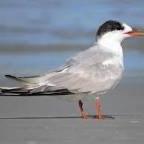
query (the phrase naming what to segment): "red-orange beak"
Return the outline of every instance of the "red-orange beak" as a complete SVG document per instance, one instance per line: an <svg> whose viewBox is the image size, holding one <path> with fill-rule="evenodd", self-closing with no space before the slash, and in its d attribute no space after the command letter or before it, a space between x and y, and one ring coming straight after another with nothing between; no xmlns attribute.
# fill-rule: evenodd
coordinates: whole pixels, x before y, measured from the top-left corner
<svg viewBox="0 0 144 144"><path fill-rule="evenodd" d="M131 31L124 34L127 34L131 36L144 36L144 31L140 31L136 29L135 29Z"/></svg>

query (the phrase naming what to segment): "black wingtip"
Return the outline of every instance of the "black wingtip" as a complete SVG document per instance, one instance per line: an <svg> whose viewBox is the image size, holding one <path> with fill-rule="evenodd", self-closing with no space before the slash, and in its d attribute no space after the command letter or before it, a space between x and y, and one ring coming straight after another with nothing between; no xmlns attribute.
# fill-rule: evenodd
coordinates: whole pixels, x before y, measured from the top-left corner
<svg viewBox="0 0 144 144"><path fill-rule="evenodd" d="M5 75L6 78L15 78L15 76L9 75Z"/></svg>
<svg viewBox="0 0 144 144"><path fill-rule="evenodd" d="M10 75L5 75L6 78L12 79L18 81L19 79L17 77Z"/></svg>

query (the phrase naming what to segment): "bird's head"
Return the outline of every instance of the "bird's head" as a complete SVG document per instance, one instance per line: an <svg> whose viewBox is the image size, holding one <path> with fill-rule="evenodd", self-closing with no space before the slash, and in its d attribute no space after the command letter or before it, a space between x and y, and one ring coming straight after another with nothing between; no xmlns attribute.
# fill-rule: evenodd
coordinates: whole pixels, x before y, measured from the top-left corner
<svg viewBox="0 0 144 144"><path fill-rule="evenodd" d="M107 21L100 26L96 34L97 40L103 39L103 41L108 41L110 40L114 42L119 42L119 43L124 39L130 37L140 36L144 36L144 31L140 31L136 29L133 28L125 23L121 23L117 21L112 20L108 20L110 21Z"/></svg>

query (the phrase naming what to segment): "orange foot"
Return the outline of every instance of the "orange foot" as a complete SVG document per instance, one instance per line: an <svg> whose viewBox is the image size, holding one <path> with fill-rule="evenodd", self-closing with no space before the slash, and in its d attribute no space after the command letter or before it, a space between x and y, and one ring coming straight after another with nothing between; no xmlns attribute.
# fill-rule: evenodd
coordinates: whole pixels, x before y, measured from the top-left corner
<svg viewBox="0 0 144 144"><path fill-rule="evenodd" d="M96 115L96 119L101 120L105 119L104 118L104 115Z"/></svg>
<svg viewBox="0 0 144 144"><path fill-rule="evenodd" d="M83 111L81 111L81 117L84 119L88 119L88 113Z"/></svg>
<svg viewBox="0 0 144 144"><path fill-rule="evenodd" d="M104 119L104 115L102 113L101 106L101 102L99 97L96 97L96 119L100 119L98 120Z"/></svg>
<svg viewBox="0 0 144 144"><path fill-rule="evenodd" d="M80 111L81 116L83 119L87 119L88 117L88 113L84 111L83 107L83 103L80 99L78 102L78 103Z"/></svg>

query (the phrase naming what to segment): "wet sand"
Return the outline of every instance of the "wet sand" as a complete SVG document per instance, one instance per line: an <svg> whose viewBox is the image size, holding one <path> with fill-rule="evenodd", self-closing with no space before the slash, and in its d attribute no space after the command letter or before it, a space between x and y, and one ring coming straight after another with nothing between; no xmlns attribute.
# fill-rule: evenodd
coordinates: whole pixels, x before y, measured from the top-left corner
<svg viewBox="0 0 144 144"><path fill-rule="evenodd" d="M143 84L144 86L143 76L137 77L124 77L119 86L114 90L107 95L102 97L103 106L103 110L107 117L103 120L97 120L93 117L95 113L95 102L85 102L85 107L88 112L92 115L88 120L82 120L79 116L79 112L77 108L77 102L72 102L62 101L54 97L22 97L0 96L0 143L3 144L59 144L76 143L83 144L87 143L110 144L142 144L144 140L144 91Z"/></svg>

